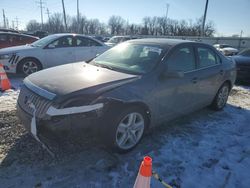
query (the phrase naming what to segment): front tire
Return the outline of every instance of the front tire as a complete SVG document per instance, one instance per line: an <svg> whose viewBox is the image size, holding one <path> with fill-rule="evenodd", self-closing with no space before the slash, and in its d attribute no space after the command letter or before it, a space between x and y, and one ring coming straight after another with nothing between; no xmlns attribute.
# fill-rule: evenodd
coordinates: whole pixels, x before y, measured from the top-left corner
<svg viewBox="0 0 250 188"><path fill-rule="evenodd" d="M110 121L106 121L107 123L105 129L102 134L103 139L106 140L107 145L116 151L120 153L124 153L129 151L136 147L142 138L145 131L147 125L147 121L146 116L144 111L139 108L135 107L128 107L116 115L115 114L115 113L109 115L108 119L110 119ZM110 116L112 115L113 117Z"/></svg>
<svg viewBox="0 0 250 188"><path fill-rule="evenodd" d="M41 65L39 61L33 58L27 58L23 60L22 60L18 66L18 73L20 73L26 76L27 76L38 71L42 69Z"/></svg>
<svg viewBox="0 0 250 188"><path fill-rule="evenodd" d="M228 83L224 83L220 88L217 93L211 106L212 108L213 109L218 111L223 109L227 102L228 97L230 92L230 87Z"/></svg>

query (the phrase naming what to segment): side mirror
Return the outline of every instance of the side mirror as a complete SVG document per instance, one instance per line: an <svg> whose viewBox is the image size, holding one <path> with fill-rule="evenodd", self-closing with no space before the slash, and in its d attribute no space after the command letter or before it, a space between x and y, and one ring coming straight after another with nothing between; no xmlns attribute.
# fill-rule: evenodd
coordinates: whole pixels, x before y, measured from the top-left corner
<svg viewBox="0 0 250 188"><path fill-rule="evenodd" d="M52 49L56 48L55 47L55 45L53 44L49 44L47 48Z"/></svg>
<svg viewBox="0 0 250 188"><path fill-rule="evenodd" d="M184 76L184 72L182 71L164 71L161 77L166 78L183 78Z"/></svg>

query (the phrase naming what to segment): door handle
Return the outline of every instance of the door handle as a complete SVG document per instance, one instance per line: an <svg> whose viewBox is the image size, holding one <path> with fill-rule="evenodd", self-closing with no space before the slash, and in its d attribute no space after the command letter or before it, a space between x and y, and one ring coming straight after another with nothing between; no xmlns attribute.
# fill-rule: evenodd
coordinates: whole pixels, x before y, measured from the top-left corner
<svg viewBox="0 0 250 188"><path fill-rule="evenodd" d="M219 74L222 75L224 74L224 70L220 70Z"/></svg>
<svg viewBox="0 0 250 188"><path fill-rule="evenodd" d="M196 84L198 82L198 78L197 77L193 77L195 78L192 78L192 83Z"/></svg>

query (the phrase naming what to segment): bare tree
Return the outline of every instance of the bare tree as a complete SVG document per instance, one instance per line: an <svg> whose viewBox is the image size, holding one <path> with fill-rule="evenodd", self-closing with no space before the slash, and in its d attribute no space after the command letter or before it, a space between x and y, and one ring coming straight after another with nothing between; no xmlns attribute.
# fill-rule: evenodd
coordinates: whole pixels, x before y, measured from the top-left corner
<svg viewBox="0 0 250 188"><path fill-rule="evenodd" d="M53 33L57 33L64 32L63 17L64 16L60 13L56 13L54 14L50 17L51 31Z"/></svg>
<svg viewBox="0 0 250 188"><path fill-rule="evenodd" d="M40 30L41 26L42 25L35 20L30 20L26 26L27 31L33 31Z"/></svg>
<svg viewBox="0 0 250 188"><path fill-rule="evenodd" d="M80 14L78 19L76 15L72 17L67 16L68 30L70 32L85 34L94 35L102 35L106 34L117 35L124 35L122 34L131 35L155 35L188 36L200 36L202 31L202 17L194 21L192 20L183 20L167 19L165 16L161 17L144 17L142 20L142 24L131 24L125 21L122 17L118 16L111 16L108 22L108 24L102 23L97 19L88 19ZM63 21L63 15L60 13L56 13L51 16L47 23L45 23L43 28L47 31L52 33L66 32L64 28ZM211 37L215 32L215 27L213 21L208 21L205 26L204 32L204 36ZM36 20L31 20L27 25L27 30L30 31L39 30L41 26Z"/></svg>
<svg viewBox="0 0 250 188"><path fill-rule="evenodd" d="M122 34L123 29L125 22L125 21L122 17L113 15L113 16L110 17L108 23L109 28L110 26L111 33L112 35L117 34Z"/></svg>

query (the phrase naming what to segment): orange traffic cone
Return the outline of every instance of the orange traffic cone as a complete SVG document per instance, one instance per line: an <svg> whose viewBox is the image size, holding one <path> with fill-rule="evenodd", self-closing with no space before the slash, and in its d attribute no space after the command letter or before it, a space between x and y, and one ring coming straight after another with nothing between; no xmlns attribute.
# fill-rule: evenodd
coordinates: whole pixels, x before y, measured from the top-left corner
<svg viewBox="0 0 250 188"><path fill-rule="evenodd" d="M149 156L145 156L143 160L140 167L139 172L138 174L133 188L150 188L150 182L152 174L152 160Z"/></svg>
<svg viewBox="0 0 250 188"><path fill-rule="evenodd" d="M2 64L0 64L0 89L3 91L10 89L11 89L11 84L6 74Z"/></svg>

